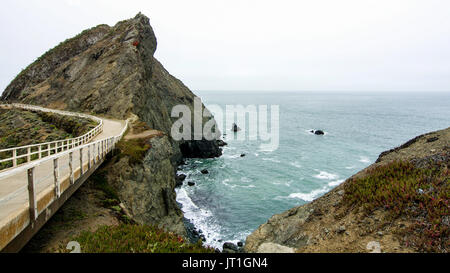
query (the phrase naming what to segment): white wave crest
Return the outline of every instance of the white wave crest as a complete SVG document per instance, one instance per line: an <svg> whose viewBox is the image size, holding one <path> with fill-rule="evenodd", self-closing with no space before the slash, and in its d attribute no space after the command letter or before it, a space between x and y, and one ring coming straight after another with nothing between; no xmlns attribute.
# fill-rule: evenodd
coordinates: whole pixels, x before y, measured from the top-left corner
<svg viewBox="0 0 450 273"><path fill-rule="evenodd" d="M220 248L221 244L217 242L220 238L220 229L222 228L213 221L213 215L211 211L201 208L194 204L192 200L185 189L181 188L176 190L177 196L177 202L182 205L182 210L184 214L185 218L189 219L192 224L199 230L203 230L205 235L206 239L205 245Z"/></svg>
<svg viewBox="0 0 450 273"><path fill-rule="evenodd" d="M369 158L364 156L361 156L359 162L366 163L370 163L371 162Z"/></svg>
<svg viewBox="0 0 450 273"><path fill-rule="evenodd" d="M280 163L282 162L276 159L270 158L262 158L263 161L268 161L276 163Z"/></svg>
<svg viewBox="0 0 450 273"><path fill-rule="evenodd" d="M329 183L328 182L328 186L333 187L337 186L343 183L345 180L335 180L337 181L333 181Z"/></svg>
<svg viewBox="0 0 450 273"><path fill-rule="evenodd" d="M301 199L305 201L310 202L320 195L327 192L329 188L325 187L323 188L311 191L310 193L294 193L288 196L291 198Z"/></svg>
<svg viewBox="0 0 450 273"><path fill-rule="evenodd" d="M340 175L329 173L324 171L320 171L320 173L319 174L314 176L316 178L324 180L334 180L338 178L339 176Z"/></svg>

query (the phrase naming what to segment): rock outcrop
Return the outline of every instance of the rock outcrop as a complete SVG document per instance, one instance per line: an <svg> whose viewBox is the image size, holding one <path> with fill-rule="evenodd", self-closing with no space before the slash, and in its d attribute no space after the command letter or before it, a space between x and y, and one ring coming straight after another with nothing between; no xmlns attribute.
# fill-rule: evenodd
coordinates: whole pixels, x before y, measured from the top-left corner
<svg viewBox="0 0 450 273"><path fill-rule="evenodd" d="M186 235L183 220L183 215L176 202L176 195L174 189L176 186L175 173L171 161L172 151L168 136L155 137L148 140L152 148L148 150L143 159L141 164L130 164L127 157L118 157L117 162L111 162L111 167L107 168L106 176L110 184L117 192L124 205L132 216L133 220L140 224L147 224L151 223L181 235Z"/></svg>
<svg viewBox="0 0 450 273"><path fill-rule="evenodd" d="M38 105L50 108L80 112L120 119L129 119L135 124L144 123L151 129L161 131L162 135L149 140L144 146L149 148L141 162L131 164L125 157L116 162L109 169L108 182L116 188L122 201L136 222L165 226L168 230L183 234L182 214L175 202L175 174L177 165L186 157L217 157L222 153L217 141L200 140L174 141L170 136L172 126L176 119L171 117L172 108L176 105L187 105L193 113L195 96L181 81L170 75L154 57L157 46L157 40L147 16L139 14L134 18L120 22L113 26L101 25L85 31L53 48L24 70L11 82L2 95L1 102L17 102Z"/></svg>
<svg viewBox="0 0 450 273"><path fill-rule="evenodd" d="M176 119L171 117L172 108L177 105L187 105L193 112L195 95L179 80L168 73L161 64L153 56L157 48L157 41L149 22L149 18L142 14L138 14L135 18L120 22L113 27L102 25L85 31L74 38L67 40L45 54L19 74L4 91L0 101L25 103L39 105L51 108L84 112L109 116L115 118L124 119L136 116L154 129L162 131L170 136L172 124ZM174 160L179 160L183 155L187 157L216 157L221 155L221 150L215 141L193 141L188 142L186 151L182 153L179 148L182 143L172 143L174 147Z"/></svg>
<svg viewBox="0 0 450 273"><path fill-rule="evenodd" d="M330 192L310 203L274 216L247 237L245 252L260 252L322 252L447 252L449 239L448 198L450 187L449 171L450 165L450 128L420 136L395 149L382 153L376 163L358 173ZM368 198L377 194L377 198L361 200L359 194L369 194ZM356 186L356 203L351 203ZM355 180L361 183L354 186ZM383 200L379 206L378 199ZM403 186L399 189L399 181Z"/></svg>

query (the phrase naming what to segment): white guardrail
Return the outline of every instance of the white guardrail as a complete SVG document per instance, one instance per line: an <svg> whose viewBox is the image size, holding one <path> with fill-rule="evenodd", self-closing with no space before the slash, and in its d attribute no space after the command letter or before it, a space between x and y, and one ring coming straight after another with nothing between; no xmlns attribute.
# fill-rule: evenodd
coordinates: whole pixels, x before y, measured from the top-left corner
<svg viewBox="0 0 450 273"><path fill-rule="evenodd" d="M44 213L47 206L51 205L52 201L43 207L39 204L42 199L42 194L48 191L54 191L55 200L60 198L62 194L66 191L93 168L98 167L101 162L105 159L106 155L114 149L116 144L121 140L128 128L128 119L125 123L125 125L120 134L92 142L86 143L96 135L103 130L103 123L101 119L87 115L47 109L35 106L21 105L11 105L25 109L43 110L60 114L91 118L99 121L100 125L84 136L67 141L67 140L55 142L60 144L51 149L61 149L60 152L41 158L2 172L0 172L0 185L16 185L6 194L0 195L0 213L3 208L14 206L18 204L27 204L29 211L29 217L24 226L17 230L16 235L28 225L37 219L41 213ZM37 147L39 151L35 152L29 151L27 155L37 154L48 151L50 148L42 151L42 146L49 145L44 143L24 147ZM17 147L12 149L23 149L23 147ZM0 250L5 246L0 245Z"/></svg>
<svg viewBox="0 0 450 273"><path fill-rule="evenodd" d="M43 108L43 107L21 104L1 104L0 108L9 108L11 107L34 111L48 112L68 116L72 116L94 120L100 124L84 135L79 137L55 141L10 148L0 150L0 164L7 162L10 162L10 166L0 169L0 172L10 169L15 168L20 165L28 163L35 160L39 160L44 157L48 156L72 149L89 142L103 131L103 123L102 119L87 114L75 113L65 111ZM6 154L8 157L4 158Z"/></svg>

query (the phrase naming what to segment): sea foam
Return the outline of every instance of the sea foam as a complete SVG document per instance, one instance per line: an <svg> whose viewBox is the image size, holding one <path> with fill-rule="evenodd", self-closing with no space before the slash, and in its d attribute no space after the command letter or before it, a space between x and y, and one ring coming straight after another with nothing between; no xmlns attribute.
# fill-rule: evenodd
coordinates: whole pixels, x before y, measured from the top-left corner
<svg viewBox="0 0 450 273"><path fill-rule="evenodd" d="M310 202L320 195L327 192L329 190L327 186L323 188L311 191L310 193L294 193L288 196L291 198L301 199L305 201Z"/></svg>
<svg viewBox="0 0 450 273"><path fill-rule="evenodd" d="M319 174L314 176L316 178L324 180L334 180L338 178L339 176L336 174L329 173L324 171L320 171L320 173Z"/></svg>

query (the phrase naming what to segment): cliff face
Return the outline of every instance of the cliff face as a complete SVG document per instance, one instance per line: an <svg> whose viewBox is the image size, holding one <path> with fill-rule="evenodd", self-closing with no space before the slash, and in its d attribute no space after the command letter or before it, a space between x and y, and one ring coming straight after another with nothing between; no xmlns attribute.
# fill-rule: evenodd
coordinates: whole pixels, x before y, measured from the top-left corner
<svg viewBox="0 0 450 273"><path fill-rule="evenodd" d="M185 236L186 232L183 220L183 215L176 202L175 183L175 173L171 161L172 151L168 136L157 136L146 141L151 147L145 155L141 163L136 164L130 163L128 156L113 158L111 164L105 168L105 173L111 186L117 191L120 199L131 214L134 221L140 224L152 224L177 234Z"/></svg>
<svg viewBox="0 0 450 273"><path fill-rule="evenodd" d="M395 149L382 153L376 163L355 175L327 194L310 203L273 216L268 222L262 225L247 238L245 249L249 252L371 252L449 252L450 220L449 200L450 192L450 128L444 130L420 136Z"/></svg>
<svg viewBox="0 0 450 273"><path fill-rule="evenodd" d="M188 106L193 112L195 95L180 81L169 74L153 56L157 47L157 41L148 18L142 14L138 14L135 18L117 23L114 27L101 25L85 31L71 39L67 40L45 54L19 74L4 91L1 100L7 102L18 102L77 112L83 112L120 119L130 119L132 127L144 122L149 129L162 131L161 135L147 140L147 149L143 161L131 164L127 158L109 164L108 182L116 188L120 197L137 222L161 225L172 231L184 233L181 226L182 214L175 202L175 172L177 164L185 157L219 157L222 152L216 141L188 141L178 142L170 138L171 128L174 121L170 116L173 107L180 104ZM181 151L180 146L192 148Z"/></svg>

